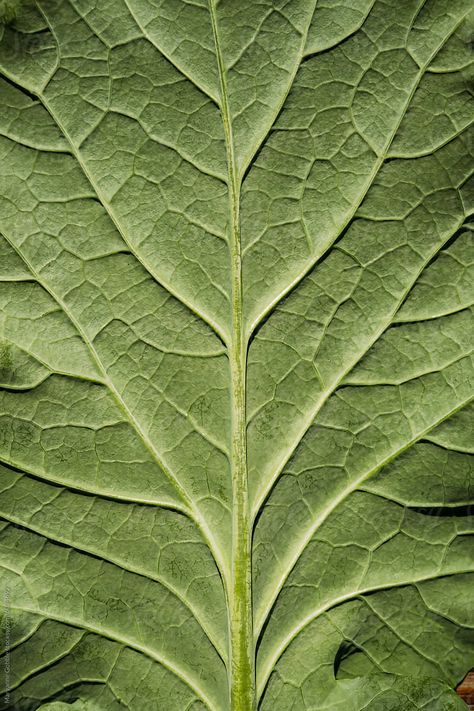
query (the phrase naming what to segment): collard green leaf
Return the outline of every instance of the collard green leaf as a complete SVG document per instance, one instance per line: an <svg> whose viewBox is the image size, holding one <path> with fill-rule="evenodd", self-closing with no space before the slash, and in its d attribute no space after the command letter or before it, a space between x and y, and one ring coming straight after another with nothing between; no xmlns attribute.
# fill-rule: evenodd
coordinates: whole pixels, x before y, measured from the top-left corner
<svg viewBox="0 0 474 711"><path fill-rule="evenodd" d="M473 357L472 20L470 0L78 0L25 0L0 25L0 547L2 614L3 709L96 711L445 711L466 708L452 690L474 664Z"/></svg>

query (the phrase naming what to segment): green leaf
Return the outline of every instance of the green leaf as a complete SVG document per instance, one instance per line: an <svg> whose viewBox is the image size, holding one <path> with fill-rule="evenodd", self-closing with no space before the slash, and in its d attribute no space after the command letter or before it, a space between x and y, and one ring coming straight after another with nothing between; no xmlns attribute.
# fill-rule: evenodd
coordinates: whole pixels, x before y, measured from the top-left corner
<svg viewBox="0 0 474 711"><path fill-rule="evenodd" d="M25 0L0 23L0 541L2 709L110 711L443 711L467 708L452 690L474 664L473 423L474 272L472 157L472 3L465 0L146 0Z"/></svg>

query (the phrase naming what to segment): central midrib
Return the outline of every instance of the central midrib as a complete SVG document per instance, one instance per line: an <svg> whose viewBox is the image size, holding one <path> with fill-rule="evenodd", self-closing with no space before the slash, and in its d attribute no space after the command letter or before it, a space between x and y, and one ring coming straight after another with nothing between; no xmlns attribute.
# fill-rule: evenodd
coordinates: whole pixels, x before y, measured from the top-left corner
<svg viewBox="0 0 474 711"><path fill-rule="evenodd" d="M231 335L228 352L231 378L231 465L232 487L232 520L231 579L228 588L228 619L230 642L229 684L232 711L252 711L256 708L254 647L253 640L251 562L251 521L248 492L247 468L246 411L246 377L247 343L244 332L243 321L241 236L240 231L240 202L241 180L237 167L231 116L228 97L226 72L220 45L216 9L216 0L210 0L209 5L214 38L221 97L221 110L227 153L229 212L229 237L231 268Z"/></svg>

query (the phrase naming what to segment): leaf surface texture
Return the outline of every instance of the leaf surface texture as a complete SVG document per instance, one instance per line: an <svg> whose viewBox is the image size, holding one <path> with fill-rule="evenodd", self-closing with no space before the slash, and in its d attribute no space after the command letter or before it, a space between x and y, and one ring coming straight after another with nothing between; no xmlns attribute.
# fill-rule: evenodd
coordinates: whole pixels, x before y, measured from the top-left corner
<svg viewBox="0 0 474 711"><path fill-rule="evenodd" d="M0 25L0 566L10 671L2 709L95 711L444 711L466 708L452 690L474 664L473 367L472 13L467 0L82 0L24 0L14 21Z"/></svg>

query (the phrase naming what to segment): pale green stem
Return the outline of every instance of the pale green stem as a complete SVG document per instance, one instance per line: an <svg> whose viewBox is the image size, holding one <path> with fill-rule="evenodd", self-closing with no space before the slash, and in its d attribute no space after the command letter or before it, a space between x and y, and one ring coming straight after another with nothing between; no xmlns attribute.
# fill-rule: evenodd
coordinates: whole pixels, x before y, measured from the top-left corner
<svg viewBox="0 0 474 711"><path fill-rule="evenodd" d="M251 557L252 528L249 503L247 472L246 403L246 376L247 342L244 336L242 298L242 265L240 223L240 190L241 184L236 165L231 117L229 108L225 68L219 42L215 0L210 0L210 9L213 27L221 89L221 107L227 150L229 193L229 224L232 290L232 325L229 355L231 378L231 465L233 498L231 579L229 589L230 675L231 711L256 711L254 650L253 643Z"/></svg>

